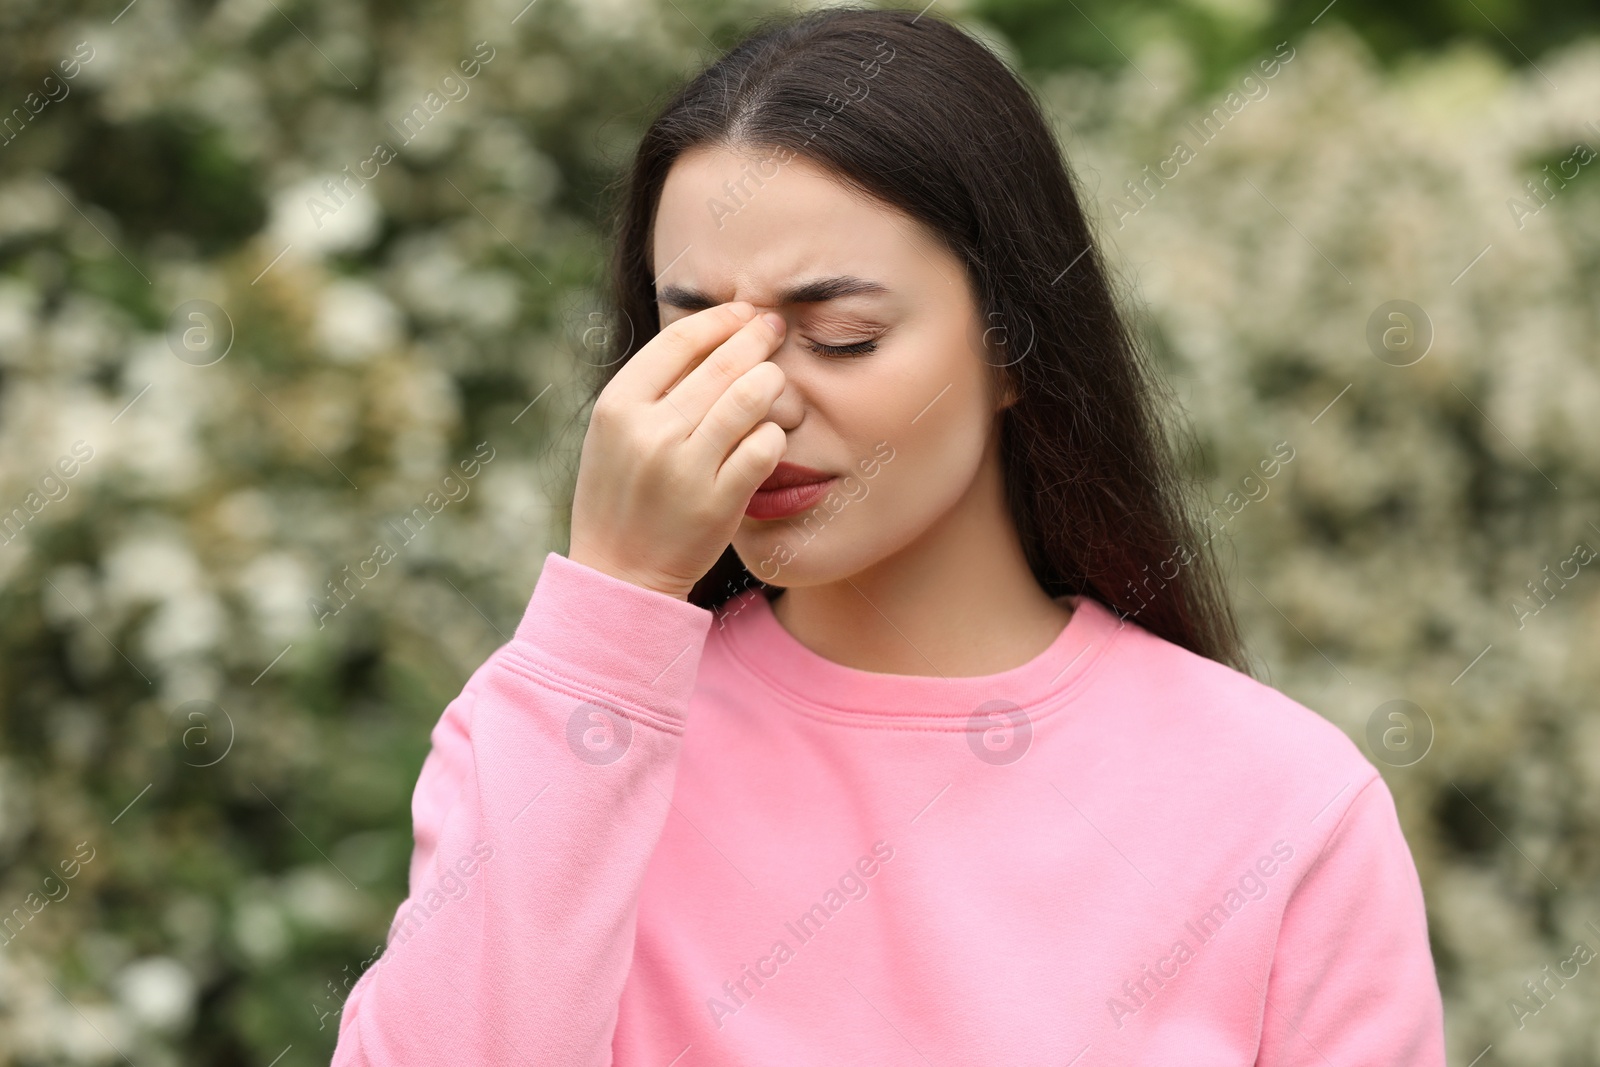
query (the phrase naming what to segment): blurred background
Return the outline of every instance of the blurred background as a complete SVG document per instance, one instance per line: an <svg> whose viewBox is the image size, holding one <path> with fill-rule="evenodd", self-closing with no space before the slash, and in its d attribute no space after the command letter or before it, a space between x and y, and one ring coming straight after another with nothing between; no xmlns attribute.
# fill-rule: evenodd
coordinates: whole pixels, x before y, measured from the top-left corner
<svg viewBox="0 0 1600 1067"><path fill-rule="evenodd" d="M606 190L663 95L778 4L684 0L95 0L0 0L0 1063L318 1065L331 1057L341 1005L406 893L411 791L439 713L517 623L547 551L562 550L590 367L605 337L597 303ZM1193 424L1225 569L1262 678L1346 729L1393 789L1424 884L1454 1063L1600 1065L1600 877L1600 9L1573 0L971 0L935 8L980 33L1036 86L1078 175L1135 318ZM1274 479L1252 478L1261 459L1289 454Z"/></svg>

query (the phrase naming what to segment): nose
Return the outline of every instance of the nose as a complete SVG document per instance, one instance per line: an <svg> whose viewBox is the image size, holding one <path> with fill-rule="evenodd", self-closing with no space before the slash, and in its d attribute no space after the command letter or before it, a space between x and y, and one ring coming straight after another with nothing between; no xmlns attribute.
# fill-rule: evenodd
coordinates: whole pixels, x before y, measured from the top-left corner
<svg viewBox="0 0 1600 1067"><path fill-rule="evenodd" d="M804 373L804 354L794 342L792 328L788 327L787 316L785 333L768 359L784 371L785 383L782 391L769 410L766 420L774 422L787 432L797 428L804 417L806 404L801 377ZM779 309L756 305L758 313L772 312L781 315Z"/></svg>

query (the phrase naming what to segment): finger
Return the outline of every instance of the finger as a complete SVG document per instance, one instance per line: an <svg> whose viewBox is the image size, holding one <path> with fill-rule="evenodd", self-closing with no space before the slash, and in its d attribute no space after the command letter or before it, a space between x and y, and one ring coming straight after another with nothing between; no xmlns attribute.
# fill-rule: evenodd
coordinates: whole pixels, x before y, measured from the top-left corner
<svg viewBox="0 0 1600 1067"><path fill-rule="evenodd" d="M785 377L780 367L768 360L757 363L729 385L700 422L685 444L699 468L717 471L753 429L768 416L772 405L784 389ZM759 484L759 479L748 487L752 492Z"/></svg>
<svg viewBox="0 0 1600 1067"><path fill-rule="evenodd" d="M785 331L782 317L774 315L770 321L764 313L752 319L719 346L689 372L681 382L671 388L663 399L694 426L700 425L708 413L733 383L752 368L769 359L781 345Z"/></svg>
<svg viewBox="0 0 1600 1067"><path fill-rule="evenodd" d="M687 374L696 362L725 341L755 316L756 309L746 301L739 301L704 309L668 324L619 369L608 386L623 400L642 403L654 403Z"/></svg>
<svg viewBox="0 0 1600 1067"><path fill-rule="evenodd" d="M787 447L787 433L777 424L769 421L760 423L738 445L723 464L716 477L714 493L731 507L736 504L746 506L755 491L773 472L786 453Z"/></svg>

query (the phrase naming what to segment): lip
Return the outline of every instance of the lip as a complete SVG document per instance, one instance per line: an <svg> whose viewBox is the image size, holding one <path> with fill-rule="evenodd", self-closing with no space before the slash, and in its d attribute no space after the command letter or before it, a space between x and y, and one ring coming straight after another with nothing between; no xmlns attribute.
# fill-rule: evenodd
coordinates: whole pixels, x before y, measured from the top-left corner
<svg viewBox="0 0 1600 1067"><path fill-rule="evenodd" d="M831 479L833 475L827 472L784 461L779 463L772 473L760 486L760 491L769 491L777 489L823 482Z"/></svg>
<svg viewBox="0 0 1600 1067"><path fill-rule="evenodd" d="M753 494L745 510L746 516L759 521L785 518L808 508L821 496L836 479L834 475L798 464L781 463Z"/></svg>

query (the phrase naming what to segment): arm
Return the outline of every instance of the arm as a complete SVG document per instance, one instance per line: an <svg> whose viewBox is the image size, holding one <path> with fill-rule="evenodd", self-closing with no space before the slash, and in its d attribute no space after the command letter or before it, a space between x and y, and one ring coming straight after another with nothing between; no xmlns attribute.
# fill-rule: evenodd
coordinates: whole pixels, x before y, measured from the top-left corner
<svg viewBox="0 0 1600 1067"><path fill-rule="evenodd" d="M343 1009L333 1064L381 1067L437 1063L609 1065L618 1004L632 958L639 887L668 812L681 736L711 612L592 569L551 552L516 634L478 669L436 724L413 798L414 842L407 899L398 909L384 953L352 989Z"/></svg>
<svg viewBox="0 0 1600 1067"><path fill-rule="evenodd" d="M1430 949L1423 896L1413 860L1401 830L1391 792L1375 772L1344 813L1322 851L1287 902L1269 980L1257 1067L1389 1067L1445 1067L1445 1054L1441 997Z"/></svg>

